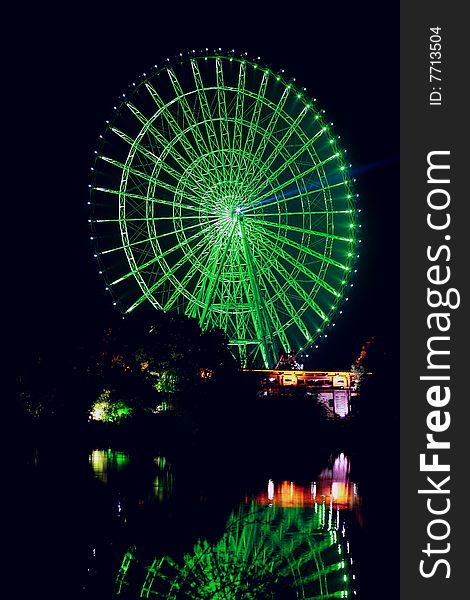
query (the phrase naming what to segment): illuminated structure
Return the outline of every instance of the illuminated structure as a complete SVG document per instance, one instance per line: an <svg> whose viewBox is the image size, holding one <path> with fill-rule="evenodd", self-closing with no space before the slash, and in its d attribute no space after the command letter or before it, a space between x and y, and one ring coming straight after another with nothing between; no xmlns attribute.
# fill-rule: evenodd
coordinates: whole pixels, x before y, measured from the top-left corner
<svg viewBox="0 0 470 600"><path fill-rule="evenodd" d="M291 482L276 484L270 479L266 491L252 499L248 498L229 516L225 532L217 542L212 543L200 539L179 562L168 556L158 556L148 563L141 560L135 547L130 548L124 557L116 579L116 594L125 598L201 599L261 600L270 598L274 600L352 598L356 595L353 586L355 576L352 572L353 561L344 523L340 511L358 509L359 501L356 485L349 481L349 460L342 453L334 461L331 468L324 469L319 476L308 488Z"/></svg>
<svg viewBox="0 0 470 600"><path fill-rule="evenodd" d="M295 392L301 394L314 394L318 403L324 407L328 418L345 418L351 414L351 398L357 394L356 380L354 373L349 371L333 371L327 372L298 370L266 369L246 370L251 376L258 378L261 396L273 397L290 395Z"/></svg>
<svg viewBox="0 0 470 600"><path fill-rule="evenodd" d="M238 511L230 515L225 533L217 543L211 544L205 540L197 542L191 554L185 554L181 565L169 557L157 557L144 570L132 562L136 560L134 548L125 554L116 582L118 596L132 585L131 568L144 579L138 597L145 598L149 597L171 599L238 599L242 600L267 598L278 599L314 598L318 600L352 597L351 565L344 528L339 527L332 510L324 502L316 504L309 510L297 508L277 508L273 506L241 505Z"/></svg>
<svg viewBox="0 0 470 600"><path fill-rule="evenodd" d="M348 283L356 256L356 209L346 155L323 111L303 89L281 74L234 54L193 54L146 74L116 106L113 120L109 123L96 157L92 190L92 224L96 255L107 286L120 310L127 315L146 302L163 311L176 311L198 319L202 328L219 327L227 333L232 350L242 366L253 365L275 366L280 353L298 352L317 343L347 297Z"/></svg>

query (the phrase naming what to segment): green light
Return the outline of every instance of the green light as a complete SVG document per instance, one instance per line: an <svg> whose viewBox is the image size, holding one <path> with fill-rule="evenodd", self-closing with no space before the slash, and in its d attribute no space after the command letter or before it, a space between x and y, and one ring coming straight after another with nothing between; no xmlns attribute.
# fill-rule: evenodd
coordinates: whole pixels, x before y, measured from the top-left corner
<svg viewBox="0 0 470 600"><path fill-rule="evenodd" d="M321 600L329 598L347 597L343 577L334 575L339 566L331 561L331 537L325 527L326 513L324 504L318 511L295 508L262 507L251 504L230 515L224 532L219 540L211 543L204 539L197 542L191 552L186 553L178 562L167 556L157 556L145 569L139 586L137 570L128 578L129 563L136 558L130 550L126 553L116 580L119 590L127 586L130 597L150 597L157 596L163 599L191 598L195 600L222 599L277 598L279 590L290 589L293 593L292 597Z"/></svg>
<svg viewBox="0 0 470 600"><path fill-rule="evenodd" d="M348 252L347 255L349 257L353 256L352 255L352 253Z"/></svg>
<svg viewBox="0 0 470 600"><path fill-rule="evenodd" d="M354 220L345 202L344 186L351 183L337 173L344 165L328 127L312 109L312 100L269 68L217 52L217 56L183 59L174 69L167 64L164 77L150 75L127 103L118 110L106 146L110 158L101 157L102 165L95 170L93 232L100 272L114 274L106 284L112 287L118 306L128 314L147 304L159 311L174 311L196 319L203 330L219 328L226 332L232 352L241 365L274 366L280 351L297 346L298 333L309 340L312 323L324 323L324 314L332 312L331 297L339 298L338 269L348 274L344 258L353 238L341 235ZM290 89L305 103L303 107L289 99ZM311 211L312 188L317 191L318 203Z"/></svg>

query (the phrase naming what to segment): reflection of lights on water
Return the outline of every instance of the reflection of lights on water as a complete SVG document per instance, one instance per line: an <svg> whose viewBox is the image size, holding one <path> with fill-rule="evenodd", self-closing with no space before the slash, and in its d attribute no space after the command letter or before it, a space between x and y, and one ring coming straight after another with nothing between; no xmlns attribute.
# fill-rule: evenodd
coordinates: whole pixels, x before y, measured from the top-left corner
<svg viewBox="0 0 470 600"><path fill-rule="evenodd" d="M274 484L272 479L269 479L268 486L268 499L271 500L274 498Z"/></svg>
<svg viewBox="0 0 470 600"><path fill-rule="evenodd" d="M153 482L153 496L160 502L167 500L171 497L172 493L173 483L172 475L169 473L161 475L157 475Z"/></svg>
<svg viewBox="0 0 470 600"><path fill-rule="evenodd" d="M110 449L104 450L94 449L89 456L89 463L91 464L95 477L107 484L108 476L108 472L111 470L119 471L127 465L129 461L129 455L121 451L114 451Z"/></svg>
<svg viewBox="0 0 470 600"><path fill-rule="evenodd" d="M285 481L276 483L270 478L264 492L259 494L256 499L258 503L270 503L279 507L312 507L323 499L330 505L333 500L335 508L347 509L351 510L359 505L360 498L357 493L357 486L349 480L350 463L348 457L342 452L333 461L333 466L322 470L317 481L310 482L309 486L304 486L291 481Z"/></svg>
<svg viewBox="0 0 470 600"><path fill-rule="evenodd" d="M338 482L333 482L332 485L332 496L336 501L338 497Z"/></svg>

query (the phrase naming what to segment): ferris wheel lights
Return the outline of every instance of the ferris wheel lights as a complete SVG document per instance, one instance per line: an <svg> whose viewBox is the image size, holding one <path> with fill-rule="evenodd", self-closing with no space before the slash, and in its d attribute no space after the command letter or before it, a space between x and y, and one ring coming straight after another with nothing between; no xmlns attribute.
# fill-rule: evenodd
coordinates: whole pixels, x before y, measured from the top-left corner
<svg viewBox="0 0 470 600"><path fill-rule="evenodd" d="M352 253L348 252L350 253L347 253L347 256L350 257L352 256Z"/></svg>

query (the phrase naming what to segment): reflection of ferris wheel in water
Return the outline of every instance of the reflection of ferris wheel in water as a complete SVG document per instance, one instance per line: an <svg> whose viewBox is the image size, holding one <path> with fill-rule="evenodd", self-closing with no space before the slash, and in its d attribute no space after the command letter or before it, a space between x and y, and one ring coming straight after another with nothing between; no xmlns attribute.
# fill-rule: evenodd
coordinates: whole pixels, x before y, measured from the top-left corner
<svg viewBox="0 0 470 600"><path fill-rule="evenodd" d="M242 365L259 364L274 366L280 352L298 351L315 343L330 324L343 298L356 254L356 212L345 156L323 115L304 92L283 76L246 59L228 55L193 56L164 67L143 79L116 109L115 118L109 125L96 161L92 188L93 226L96 251L107 286L123 313L130 313L149 302L158 310L180 312L197 319L203 329L218 327L227 333L230 345Z"/></svg>

